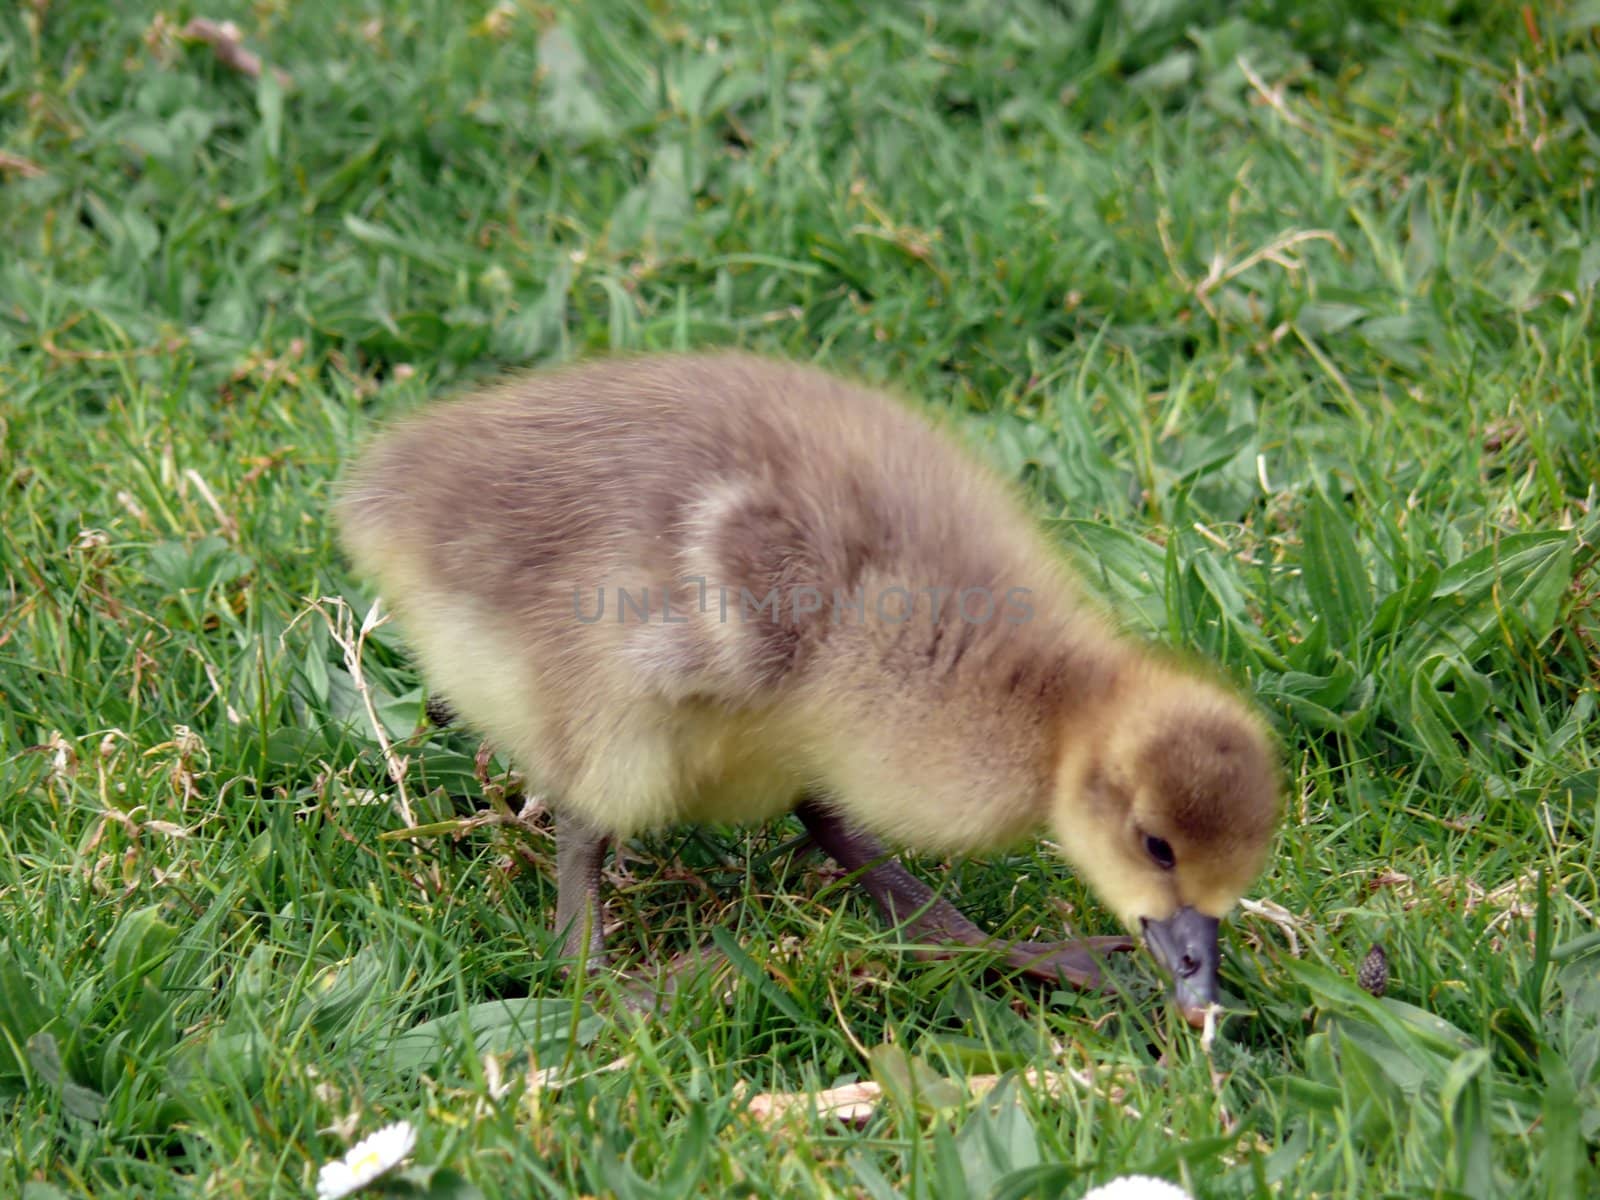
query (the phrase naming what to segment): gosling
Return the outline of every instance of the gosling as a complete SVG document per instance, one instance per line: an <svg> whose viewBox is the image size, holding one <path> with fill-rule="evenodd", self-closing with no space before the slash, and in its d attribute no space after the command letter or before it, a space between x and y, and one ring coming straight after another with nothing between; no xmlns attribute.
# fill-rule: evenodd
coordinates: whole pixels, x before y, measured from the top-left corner
<svg viewBox="0 0 1600 1200"><path fill-rule="evenodd" d="M515 762L556 814L558 894L555 924L566 956L601 958L600 870L611 841L680 822L756 823L794 811L819 846L862 883L886 919L922 944L992 946L987 934L895 861L883 842L941 855L995 851L1048 828L1068 862L1172 977L1177 1007L1193 1022L1218 998L1219 923L1262 869L1280 812L1277 760L1263 722L1228 686L1120 633L1083 595L1013 489L902 400L815 369L734 353L642 356L545 371L405 418L367 449L342 484L335 517L345 552L393 610L433 691ZM1007 964L1039 977L1098 988L1104 952L1132 948L1127 937L997 946Z"/></svg>

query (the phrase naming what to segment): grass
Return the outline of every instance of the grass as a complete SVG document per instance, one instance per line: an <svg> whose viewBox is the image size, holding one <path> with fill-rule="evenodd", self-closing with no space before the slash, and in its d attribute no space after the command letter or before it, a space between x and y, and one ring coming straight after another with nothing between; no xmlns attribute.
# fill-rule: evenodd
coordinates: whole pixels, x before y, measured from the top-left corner
<svg viewBox="0 0 1600 1200"><path fill-rule="evenodd" d="M1182 1178L1199 1197L1580 1195L1595 1188L1600 1131L1600 979L1597 972L1596 509L1600 430L1594 339L1600 259L1600 10L1580 0L1526 6L1425 0L1396 15L1373 4L1055 2L523 4L218 2L287 81L246 79L179 35L189 7L29 0L0 14L0 1195L309 1195L317 1164L389 1119L420 1128L411 1195L1070 1197L1123 1170ZM793 851L798 827L682 832L631 846L612 874L617 943L659 958L728 928L732 975L691 985L661 1022L601 1019L553 969L549 839L485 822L464 836L398 841L394 788L337 635L370 602L333 551L325 506L338 465L373 422L490 372L611 349L736 344L826 362L957 410L993 459L1028 484L1089 577L1140 630L1212 654L1250 686L1279 726L1292 776L1290 820L1257 895L1294 914L1294 934L1251 912L1228 922L1225 981L1236 1009L1209 1050L1163 1014L1145 961L1122 970L1131 1003L1025 990L960 963L909 960L835 879ZM387 625L366 642L361 676L401 753L419 820L460 821L456 803L495 804L508 781L465 734L422 731L420 683ZM996 928L1109 932L1107 916L1042 849L1001 860L920 864ZM744 1113L746 1098L877 1077L892 1096L860 1129L804 1115L769 1130ZM971 1078L1028 1065L1083 1071L1061 1095L1018 1073L980 1100ZM1350 982L1373 941L1387 947L1393 978L1381 1001Z"/></svg>

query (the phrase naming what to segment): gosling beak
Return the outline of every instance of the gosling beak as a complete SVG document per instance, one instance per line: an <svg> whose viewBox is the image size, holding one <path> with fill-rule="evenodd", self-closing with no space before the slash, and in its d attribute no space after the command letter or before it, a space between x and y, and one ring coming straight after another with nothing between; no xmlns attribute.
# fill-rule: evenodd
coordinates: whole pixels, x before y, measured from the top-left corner
<svg viewBox="0 0 1600 1200"><path fill-rule="evenodd" d="M1141 917L1141 927L1148 946L1162 967L1171 975L1174 982L1173 999L1186 1020L1193 1026L1203 1025L1206 1008L1218 1000L1219 920L1185 906L1169 918L1157 921Z"/></svg>

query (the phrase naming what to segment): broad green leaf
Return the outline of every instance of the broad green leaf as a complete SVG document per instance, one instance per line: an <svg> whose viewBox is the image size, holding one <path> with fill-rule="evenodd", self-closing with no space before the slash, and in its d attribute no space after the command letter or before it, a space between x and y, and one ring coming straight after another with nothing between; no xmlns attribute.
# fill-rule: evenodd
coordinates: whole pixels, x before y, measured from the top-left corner
<svg viewBox="0 0 1600 1200"><path fill-rule="evenodd" d="M1308 1122L1297 1122L1286 1140L1269 1155L1262 1167L1263 1182L1269 1185L1280 1183L1290 1177L1299 1163L1304 1159L1311 1144L1311 1137Z"/></svg>
<svg viewBox="0 0 1600 1200"><path fill-rule="evenodd" d="M1550 951L1551 961L1562 961L1579 958L1595 950L1600 949L1600 931L1594 931L1555 946Z"/></svg>
<svg viewBox="0 0 1600 1200"><path fill-rule="evenodd" d="M1317 613L1328 626L1330 642L1335 649L1350 655L1354 652L1360 633L1367 623L1373 604L1371 584L1352 535L1350 518L1334 508L1320 495L1309 502L1302 525L1303 551L1301 566L1307 593Z"/></svg>
<svg viewBox="0 0 1600 1200"><path fill-rule="evenodd" d="M1432 1013L1391 997L1376 998L1363 991L1355 982L1316 964L1299 959L1284 959L1282 967L1311 991L1320 1006L1333 1012L1353 1013L1364 1017L1401 1045L1414 1040L1434 1052L1453 1060L1464 1052L1477 1048L1477 1043L1459 1028Z"/></svg>
<svg viewBox="0 0 1600 1200"><path fill-rule="evenodd" d="M1579 1178L1587 1156L1579 1129L1579 1098L1570 1063L1547 1045L1540 1051L1540 1069L1543 1079L1543 1116L1544 1152L1542 1158L1545 1197L1549 1200L1565 1200L1580 1194Z"/></svg>
<svg viewBox="0 0 1600 1200"><path fill-rule="evenodd" d="M1489 1121L1490 1057L1488 1050L1477 1048L1465 1053L1452 1064L1439 1095L1449 1147L1447 1158L1454 1187L1477 1200L1489 1200L1498 1194L1494 1182L1491 1157L1493 1142Z"/></svg>
<svg viewBox="0 0 1600 1200"><path fill-rule="evenodd" d="M1418 573L1379 601L1372 613L1365 634L1367 640L1377 640L1397 630L1404 632L1431 603L1439 577L1439 569L1431 563L1423 563Z"/></svg>
<svg viewBox="0 0 1600 1200"><path fill-rule="evenodd" d="M1234 426L1192 449L1186 457L1192 457L1194 461L1185 467L1172 484L1173 489L1180 489L1193 484L1207 475L1237 458L1241 452L1254 445L1258 436L1258 428L1253 424Z"/></svg>
<svg viewBox="0 0 1600 1200"><path fill-rule="evenodd" d="M1274 1090L1286 1105L1296 1109L1329 1114L1339 1111L1342 1105L1342 1093L1338 1087L1328 1084L1315 1082L1296 1076L1278 1076L1272 1082Z"/></svg>
<svg viewBox="0 0 1600 1200"><path fill-rule="evenodd" d="M1019 1169L1001 1178L987 1195L986 1200L1035 1200L1042 1197L1060 1197L1068 1194L1068 1188L1081 1172L1073 1163L1047 1162Z"/></svg>
<svg viewBox="0 0 1600 1200"><path fill-rule="evenodd" d="M657 1181L670 1195L689 1196L702 1193L701 1180L714 1149L711 1125L706 1104L692 1104L681 1118L674 1122L668 1133L672 1150L670 1160L658 1171Z"/></svg>
<svg viewBox="0 0 1600 1200"><path fill-rule="evenodd" d="M971 1195L989 1196L1004 1177L1018 1170L1036 1166L1040 1164L1039 1135L1018 1092L1016 1076L1008 1075L978 1105L956 1135L956 1144L965 1167L965 1180Z"/></svg>
<svg viewBox="0 0 1600 1200"><path fill-rule="evenodd" d="M1303 1048L1306 1078L1316 1083L1331 1086L1338 1081L1338 1072L1334 1046L1334 1036L1324 1028L1307 1036Z"/></svg>
<svg viewBox="0 0 1600 1200"><path fill-rule="evenodd" d="M1257 693L1264 699L1274 699L1290 709L1301 723L1312 728L1354 734L1361 732L1372 719L1375 685L1372 676L1360 676L1342 655L1333 653L1333 670L1326 674L1316 675L1300 671L1268 672L1257 677Z"/></svg>
<svg viewBox="0 0 1600 1200"><path fill-rule="evenodd" d="M595 86L591 70L582 50L573 36L562 24L553 23L540 39L538 47L539 61L543 76L540 99L540 112L550 132L557 136L583 141L607 137L614 131L615 123Z"/></svg>
<svg viewBox="0 0 1600 1200"><path fill-rule="evenodd" d="M1193 77L1196 69L1196 55L1192 50L1180 49L1169 54L1157 62L1135 73L1126 80L1126 86L1133 92L1155 94L1173 92L1187 85Z"/></svg>
<svg viewBox="0 0 1600 1200"><path fill-rule="evenodd" d="M1013 1051L997 1047L984 1039L960 1035L939 1035L923 1038L917 1044L917 1052L924 1057L938 1056L950 1060L965 1071L977 1073L993 1073L1026 1067L1037 1060L1037 1052Z"/></svg>
<svg viewBox="0 0 1600 1200"><path fill-rule="evenodd" d="M903 1200L903 1195L891 1182L867 1154L859 1150L853 1150L844 1157L858 1183L871 1200Z"/></svg>
<svg viewBox="0 0 1600 1200"><path fill-rule="evenodd" d="M1196 1169L1197 1174L1204 1177L1214 1174L1220 1158L1238 1145L1238 1135L1220 1134L1214 1136L1189 1138L1175 1143L1151 1160L1144 1169L1154 1176L1176 1176L1183 1164Z"/></svg>
<svg viewBox="0 0 1600 1200"><path fill-rule="evenodd" d="M572 1045L589 1046L604 1026L604 1019L584 1006L560 997L532 997L515 1000L485 1001L421 1024L396 1036L386 1047L388 1062L397 1071L424 1069L438 1065L446 1054L467 1041L475 1054L500 1054L525 1050L537 1064L565 1052Z"/></svg>
<svg viewBox="0 0 1600 1200"><path fill-rule="evenodd" d="M261 120L259 145L267 161L276 165L281 158L284 99L283 89L275 72L268 70L261 72L257 79L256 94L257 110Z"/></svg>
<svg viewBox="0 0 1600 1200"><path fill-rule="evenodd" d="M903 1047L890 1044L879 1044L868 1053L873 1076L886 1092L906 1111L932 1111L959 1106L967 1097L963 1088L941 1075L922 1058L908 1054Z"/></svg>
<svg viewBox="0 0 1600 1200"><path fill-rule="evenodd" d="M1452 776L1463 767L1463 752L1452 735L1454 731L1441 714L1443 706L1429 677L1429 663L1425 663L1411 673L1407 707L1404 713L1406 733L1418 739L1438 769L1447 776ZM1430 663L1438 656L1430 656Z"/></svg>
<svg viewBox="0 0 1600 1200"><path fill-rule="evenodd" d="M178 935L178 931L160 919L163 906L151 905L123 914L102 950L102 959L112 979L119 982L132 982L151 973L166 960Z"/></svg>
<svg viewBox="0 0 1600 1200"><path fill-rule="evenodd" d="M1417 1070L1382 1037L1362 1038L1361 1034L1375 1032L1354 1022L1334 1023L1340 1084L1355 1132L1365 1144L1381 1149L1404 1128L1405 1093L1396 1079L1410 1077L1413 1100L1426 1077ZM1395 1067L1405 1068L1397 1073Z"/></svg>
<svg viewBox="0 0 1600 1200"><path fill-rule="evenodd" d="M514 361L529 361L550 353L559 347L565 334L569 296L573 281L573 269L567 258L557 260L546 278L542 292L520 304L516 312L497 325L492 344L496 357Z"/></svg>
<svg viewBox="0 0 1600 1200"><path fill-rule="evenodd" d="M49 1024L53 1015L45 1006L8 941L0 941L0 1077L21 1075L27 1041Z"/></svg>
<svg viewBox="0 0 1600 1200"><path fill-rule="evenodd" d="M376 948L368 946L359 950L351 959L322 968L312 980L290 1023L308 1022L322 1036L338 1035L353 1023L363 1008L388 979L388 972Z"/></svg>
<svg viewBox="0 0 1600 1200"><path fill-rule="evenodd" d="M959 422L958 429L1006 478L1024 480L1036 475L1047 501L1059 504L1065 511L1083 514L1123 511L1127 486L1127 476L1109 460L1080 408L1067 399L1058 403L1059 428L1009 412L970 416Z"/></svg>
<svg viewBox="0 0 1600 1200"><path fill-rule="evenodd" d="M1359 1058L1383 1077L1382 1089L1415 1095L1426 1087L1431 1077L1437 1082L1439 1071L1430 1072L1426 1064L1436 1060L1442 1068L1445 1060L1434 1052L1415 1045L1409 1047L1398 1044L1375 1026L1360 1020L1343 1018L1330 1018L1328 1025L1336 1044L1336 1051L1342 1063Z"/></svg>
<svg viewBox="0 0 1600 1200"><path fill-rule="evenodd" d="M1302 305L1295 317L1295 324L1303 332L1314 337L1337 333L1370 315L1370 310L1356 305L1344 303L1324 303L1312 301Z"/></svg>
<svg viewBox="0 0 1600 1200"><path fill-rule="evenodd" d="M977 1200L981 1194L971 1190L967 1183L967 1165L947 1125L941 1122L934 1124L932 1129L933 1157L931 1176L931 1192L941 1200Z"/></svg>
<svg viewBox="0 0 1600 1200"><path fill-rule="evenodd" d="M1441 573L1428 606L1417 618L1416 627L1399 652L1403 660L1416 663L1439 654L1453 655L1470 664L1502 637L1503 626L1541 638L1553 627L1559 604L1571 582L1574 533L1568 529L1510 535L1459 560Z"/></svg>
<svg viewBox="0 0 1600 1200"><path fill-rule="evenodd" d="M1059 523L1081 573L1126 624L1143 627L1150 632L1163 632L1166 627L1166 553L1163 548L1129 531L1087 521L1067 520Z"/></svg>
<svg viewBox="0 0 1600 1200"><path fill-rule="evenodd" d="M173 1072L181 1090L185 1086L202 1081L221 1082L235 1085L250 1093L259 1087L265 1078L272 1054L272 1047L266 1035L260 1031L251 1030L243 1032L213 1035L202 1042L184 1045L175 1056Z"/></svg>
<svg viewBox="0 0 1600 1200"><path fill-rule="evenodd" d="M147 569L149 575L171 595L193 593L202 594L211 588L238 580L254 570L254 561L235 550L221 537L208 536L191 543L170 540L158 543L150 548Z"/></svg>
<svg viewBox="0 0 1600 1200"><path fill-rule="evenodd" d="M1287 665L1274 650L1262 634L1251 612L1250 601L1240 588L1234 567L1208 550L1190 556L1190 567L1226 625L1229 639L1237 646L1273 668L1281 668ZM1243 656L1236 652L1227 656L1230 661L1236 661Z"/></svg>
<svg viewBox="0 0 1600 1200"><path fill-rule="evenodd" d="M63 1107L69 1115L91 1121L97 1121L103 1116L106 1102L102 1094L72 1080L64 1069L58 1045L54 1036L48 1033L38 1033L29 1039L26 1048L29 1063L39 1079L46 1087L59 1091Z"/></svg>

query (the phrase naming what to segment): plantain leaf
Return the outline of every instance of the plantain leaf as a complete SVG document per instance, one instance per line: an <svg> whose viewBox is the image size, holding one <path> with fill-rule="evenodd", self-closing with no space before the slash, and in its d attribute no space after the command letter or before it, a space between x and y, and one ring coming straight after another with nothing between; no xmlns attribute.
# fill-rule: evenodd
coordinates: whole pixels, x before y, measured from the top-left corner
<svg viewBox="0 0 1600 1200"><path fill-rule="evenodd" d="M581 1047L592 1043L603 1027L604 1019L583 1005L560 997L533 997L483 1002L421 1024L396 1036L386 1049L393 1068L404 1071L433 1067L465 1040L476 1054L503 1053L525 1049L537 1063L566 1052L574 1040Z"/></svg>
<svg viewBox="0 0 1600 1200"><path fill-rule="evenodd" d="M44 1085L59 1092L63 1108L69 1115L91 1121L100 1121L107 1102L102 1094L71 1079L65 1072L56 1038L50 1033L39 1033L28 1039L26 1050L29 1064Z"/></svg>
<svg viewBox="0 0 1600 1200"><path fill-rule="evenodd" d="M1491 1155L1493 1146L1489 1117L1491 1085L1491 1059L1488 1049L1476 1048L1460 1056L1451 1066L1440 1092L1440 1102L1445 1118L1447 1157L1452 1183L1460 1191L1476 1200L1490 1200L1498 1194L1494 1181Z"/></svg>
<svg viewBox="0 0 1600 1200"><path fill-rule="evenodd" d="M101 957L110 976L118 982L131 982L153 973L167 958L178 935L177 930L160 919L161 905L150 905L124 914L107 940Z"/></svg>
<svg viewBox="0 0 1600 1200"><path fill-rule="evenodd" d="M1571 1066L1564 1058L1546 1045L1541 1051L1539 1064L1543 1078L1544 1190L1547 1200L1561 1200L1581 1194L1579 1183L1585 1156L1585 1149L1579 1127L1579 1097Z"/></svg>
<svg viewBox="0 0 1600 1200"><path fill-rule="evenodd" d="M1303 548L1302 573L1309 598L1328 627L1330 642L1335 649L1348 653L1353 650L1373 608L1371 583L1350 531L1350 522L1319 495L1309 505L1302 524Z"/></svg>
<svg viewBox="0 0 1600 1200"><path fill-rule="evenodd" d="M9 941L0 940L0 1080L21 1078L28 1040L49 1024L53 1015L40 1000L32 982L26 974Z"/></svg>
<svg viewBox="0 0 1600 1200"><path fill-rule="evenodd" d="M967 1096L963 1088L941 1075L924 1060L895 1045L881 1044L869 1051L869 1061L873 1076L904 1111L932 1111L959 1106Z"/></svg>
<svg viewBox="0 0 1600 1200"><path fill-rule="evenodd" d="M1419 663L1435 655L1448 655L1472 663L1508 630L1542 638L1554 625L1560 602L1572 580L1574 531L1554 530L1507 536L1466 556L1441 573L1428 604L1418 616L1400 654L1406 660Z"/></svg>

